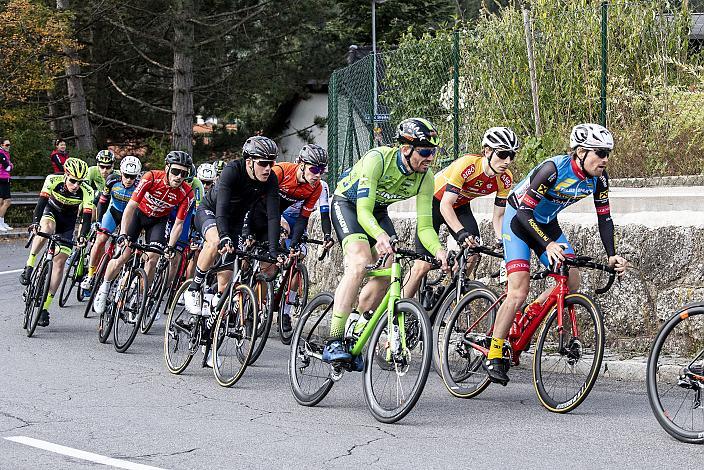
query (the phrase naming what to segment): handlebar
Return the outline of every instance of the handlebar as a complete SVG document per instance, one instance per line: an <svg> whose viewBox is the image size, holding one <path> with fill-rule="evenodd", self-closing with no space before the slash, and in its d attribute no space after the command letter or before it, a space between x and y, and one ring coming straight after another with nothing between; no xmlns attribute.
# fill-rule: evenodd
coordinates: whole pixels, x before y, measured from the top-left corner
<svg viewBox="0 0 704 470"><path fill-rule="evenodd" d="M308 236L304 235L301 238L301 243L307 243L320 245L324 245L328 242L319 240L308 238ZM318 261L321 261L326 257L330 250L329 246L328 248L324 248L322 252L318 257Z"/></svg>
<svg viewBox="0 0 704 470"><path fill-rule="evenodd" d="M32 242L35 235L48 239L55 243L58 243L71 246L75 246L75 241L66 239L58 235L39 231L31 232L31 233L25 246L25 248L29 248Z"/></svg>
<svg viewBox="0 0 704 470"><path fill-rule="evenodd" d="M609 277L607 283L603 287L595 289L595 293L600 295L606 293L612 286L616 278L617 271L611 266L593 261L593 258L586 256L580 256L573 258L565 258L563 262L551 266L551 267L544 270L531 276L531 280L543 279L552 274L560 274L561 264L578 268L586 268L596 270L598 270L609 273Z"/></svg>

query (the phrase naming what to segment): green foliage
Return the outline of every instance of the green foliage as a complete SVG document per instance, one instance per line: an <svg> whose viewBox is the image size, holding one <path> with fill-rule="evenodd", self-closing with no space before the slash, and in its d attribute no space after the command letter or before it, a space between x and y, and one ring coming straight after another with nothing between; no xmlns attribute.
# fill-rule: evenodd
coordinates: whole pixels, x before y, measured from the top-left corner
<svg viewBox="0 0 704 470"><path fill-rule="evenodd" d="M12 144L11 156L14 167L12 175L47 175L50 171L49 155L52 148L52 137L51 132L47 125L42 119L42 109L35 106L25 106L20 108L14 108L10 110L0 110L0 138L9 138Z"/></svg>

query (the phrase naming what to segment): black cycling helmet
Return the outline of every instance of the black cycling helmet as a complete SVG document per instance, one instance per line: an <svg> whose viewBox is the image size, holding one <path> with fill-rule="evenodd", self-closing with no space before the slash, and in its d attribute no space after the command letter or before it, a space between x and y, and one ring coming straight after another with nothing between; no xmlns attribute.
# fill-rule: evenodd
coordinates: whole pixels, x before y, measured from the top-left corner
<svg viewBox="0 0 704 470"><path fill-rule="evenodd" d="M436 147L440 144L437 130L431 122L422 118L410 118L401 121L397 129L396 138L399 143L420 147Z"/></svg>
<svg viewBox="0 0 704 470"><path fill-rule="evenodd" d="M186 167L190 169L193 165L191 156L188 152L175 150L168 153L165 158L165 164L173 164L180 165Z"/></svg>
<svg viewBox="0 0 704 470"><path fill-rule="evenodd" d="M278 148L275 142L269 138L262 136L254 136L247 139L243 147L243 158L250 158L256 160L273 160L275 161L278 155Z"/></svg>
<svg viewBox="0 0 704 470"><path fill-rule="evenodd" d="M328 163L328 155L326 150L320 146L313 144L308 144L303 147L299 153L298 158L299 162L310 164L316 166L326 166Z"/></svg>

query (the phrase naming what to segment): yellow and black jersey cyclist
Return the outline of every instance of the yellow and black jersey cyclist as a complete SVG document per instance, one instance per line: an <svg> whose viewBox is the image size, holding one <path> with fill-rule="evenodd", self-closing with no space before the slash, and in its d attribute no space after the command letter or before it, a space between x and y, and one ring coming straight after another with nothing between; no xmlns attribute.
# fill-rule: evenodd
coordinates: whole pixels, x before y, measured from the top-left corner
<svg viewBox="0 0 704 470"><path fill-rule="evenodd" d="M39 199L34 212L32 230L59 235L66 240L72 240L80 207L82 207L82 215L81 228L77 245L85 244L85 237L89 229L93 210L94 192L86 180L88 165L82 160L75 158L68 158L64 164L64 175L48 175L41 190ZM38 326L45 326L49 325L49 308L62 279L65 262L71 251L71 247L67 245L61 245L60 252L55 255L49 293L41 311ZM26 265L20 277L20 282L24 285L28 284L34 267L37 255L47 240L36 236L32 243Z"/></svg>

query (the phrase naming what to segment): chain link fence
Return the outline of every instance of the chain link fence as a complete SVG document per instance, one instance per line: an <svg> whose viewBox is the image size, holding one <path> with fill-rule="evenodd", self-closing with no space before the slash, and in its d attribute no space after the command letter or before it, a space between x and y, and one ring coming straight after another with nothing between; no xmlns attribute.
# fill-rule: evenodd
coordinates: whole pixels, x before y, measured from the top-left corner
<svg viewBox="0 0 704 470"><path fill-rule="evenodd" d="M484 129L501 124L514 128L524 144L515 165L519 176L545 158L567 151L569 129L578 122L603 122L615 133L617 145L609 164L611 177L635 177L704 174L704 1L671 3L646 0L615 2L532 0L526 10L510 7L481 17L472 29L438 32L418 38L406 36L395 50L365 58L332 74L329 89L329 147L332 175L337 175L373 146L392 143L396 124L405 117L420 116L432 120L439 129L443 150L434 165L442 167L464 152L478 152Z"/></svg>

